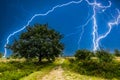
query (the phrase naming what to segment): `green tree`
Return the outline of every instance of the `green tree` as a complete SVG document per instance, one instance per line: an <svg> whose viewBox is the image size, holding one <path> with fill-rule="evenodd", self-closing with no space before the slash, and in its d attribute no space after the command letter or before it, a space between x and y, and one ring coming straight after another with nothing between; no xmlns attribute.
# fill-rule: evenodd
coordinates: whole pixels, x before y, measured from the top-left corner
<svg viewBox="0 0 120 80"><path fill-rule="evenodd" d="M55 59L55 57L58 57L61 53L64 48L63 43L62 45L61 40L63 37L60 33L55 31L55 30L48 28L48 25L46 24L36 24L32 26L28 26L25 32L21 33L20 37L17 41L16 39L13 44L8 46L8 48L10 48L13 52L15 54L19 56L27 58L27 59L34 58L38 57L39 61L40 63L42 59L45 58L49 60L50 61L56 60Z"/></svg>
<svg viewBox="0 0 120 80"><path fill-rule="evenodd" d="M115 49L114 52L115 56L120 56L120 51L117 49Z"/></svg>
<svg viewBox="0 0 120 80"><path fill-rule="evenodd" d="M74 55L77 60L89 60L91 58L92 54L92 52L88 50L77 50L75 54L76 55Z"/></svg>

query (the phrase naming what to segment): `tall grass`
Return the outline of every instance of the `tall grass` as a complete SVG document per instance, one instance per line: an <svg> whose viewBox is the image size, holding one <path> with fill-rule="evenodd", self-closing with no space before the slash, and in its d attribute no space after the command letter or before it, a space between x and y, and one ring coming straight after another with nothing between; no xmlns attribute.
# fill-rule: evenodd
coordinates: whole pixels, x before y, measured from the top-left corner
<svg viewBox="0 0 120 80"><path fill-rule="evenodd" d="M42 63L32 62L28 61L30 62L27 61L23 62L15 61L12 61L8 62L0 62L0 80L18 80L23 77L27 76L32 73L37 71L41 71L43 68L53 65L53 63L46 62Z"/></svg>

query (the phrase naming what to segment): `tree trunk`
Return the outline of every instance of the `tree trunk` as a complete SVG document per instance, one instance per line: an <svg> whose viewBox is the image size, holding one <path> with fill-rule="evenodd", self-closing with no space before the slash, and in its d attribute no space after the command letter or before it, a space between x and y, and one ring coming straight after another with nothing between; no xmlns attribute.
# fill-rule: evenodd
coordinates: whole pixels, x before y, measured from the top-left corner
<svg viewBox="0 0 120 80"><path fill-rule="evenodd" d="M39 57L39 62L43 61L42 60L42 56L40 52Z"/></svg>
<svg viewBox="0 0 120 80"><path fill-rule="evenodd" d="M48 57L46 57L49 62L51 62L50 57L47 53L46 56Z"/></svg>

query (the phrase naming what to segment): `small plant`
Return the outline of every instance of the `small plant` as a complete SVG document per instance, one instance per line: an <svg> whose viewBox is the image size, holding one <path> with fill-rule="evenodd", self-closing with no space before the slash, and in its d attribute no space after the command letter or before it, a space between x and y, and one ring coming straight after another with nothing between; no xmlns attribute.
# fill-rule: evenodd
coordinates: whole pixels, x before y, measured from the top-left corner
<svg viewBox="0 0 120 80"><path fill-rule="evenodd" d="M91 56L92 56L92 52L91 52L87 50L80 50L76 51L76 54L74 55L77 61L78 60L90 60Z"/></svg>
<svg viewBox="0 0 120 80"><path fill-rule="evenodd" d="M2 53L0 51L0 58L2 58Z"/></svg>

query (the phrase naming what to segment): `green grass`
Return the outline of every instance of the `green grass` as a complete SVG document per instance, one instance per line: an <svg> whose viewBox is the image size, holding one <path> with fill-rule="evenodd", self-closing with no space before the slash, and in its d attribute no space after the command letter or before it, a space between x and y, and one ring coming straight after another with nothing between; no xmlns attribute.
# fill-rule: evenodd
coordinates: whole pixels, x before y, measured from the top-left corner
<svg viewBox="0 0 120 80"><path fill-rule="evenodd" d="M82 75L74 72L72 71L65 70L64 73L65 77L66 75L65 80L104 80L106 79L98 77L92 76Z"/></svg>
<svg viewBox="0 0 120 80"><path fill-rule="evenodd" d="M31 74L30 75L20 79L21 80L35 80L40 79L38 80L42 79L43 76L51 71L56 65L51 65L43 68L39 71L37 71Z"/></svg>
<svg viewBox="0 0 120 80"><path fill-rule="evenodd" d="M23 61L25 62L17 61L11 61L7 62L0 62L0 80L9 80L7 79L12 80L18 80L31 74L38 71L43 71L44 73L44 70L49 69L51 69L54 65L55 67L54 63L50 63L46 62L42 63L32 62Z"/></svg>
<svg viewBox="0 0 120 80"><path fill-rule="evenodd" d="M57 58L59 59L56 59L56 61L50 65L42 68L40 71L37 71L33 73L28 76L22 78L19 80L41 80L43 76L47 74L55 67L59 65L60 65L60 63L61 59Z"/></svg>

